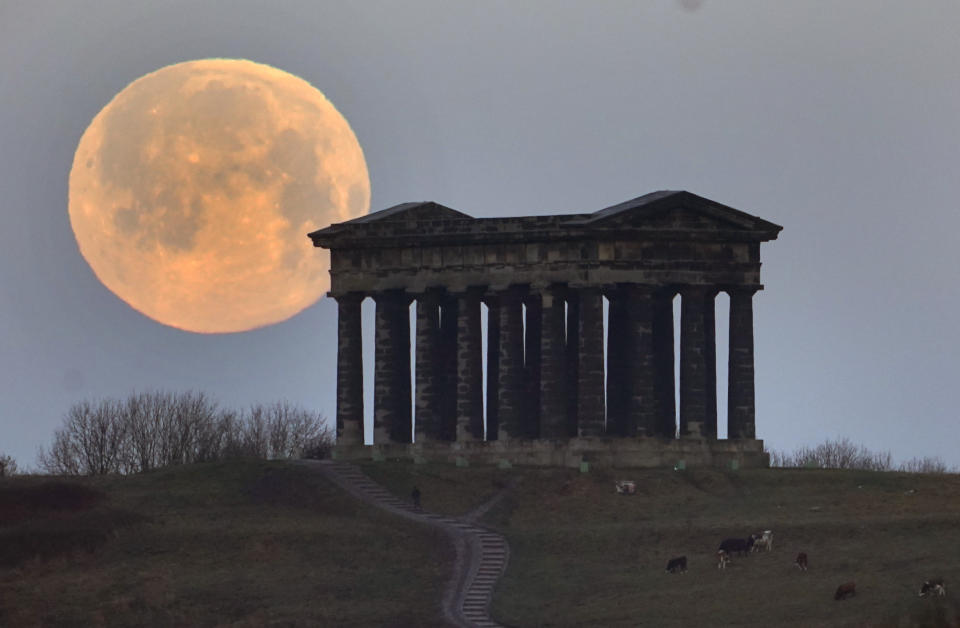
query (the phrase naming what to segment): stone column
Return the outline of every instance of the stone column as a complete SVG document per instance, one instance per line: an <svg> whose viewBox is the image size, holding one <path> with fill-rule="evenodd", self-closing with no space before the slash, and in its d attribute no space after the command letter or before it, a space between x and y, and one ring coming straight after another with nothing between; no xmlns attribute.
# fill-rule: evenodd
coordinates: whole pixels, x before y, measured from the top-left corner
<svg viewBox="0 0 960 628"><path fill-rule="evenodd" d="M704 316L707 288L699 286L689 286L681 289L680 392L679 432L681 436L689 434L689 423L695 422L703 426L706 418L707 392L706 337Z"/></svg>
<svg viewBox="0 0 960 628"><path fill-rule="evenodd" d="M565 364L565 305L562 286L551 286L541 291L541 337L540 416L541 438L557 439L567 437L566 425Z"/></svg>
<svg viewBox="0 0 960 628"><path fill-rule="evenodd" d="M482 344L480 314L480 295L478 291L471 289L457 295L457 342L456 441L483 440Z"/></svg>
<svg viewBox="0 0 960 628"><path fill-rule="evenodd" d="M376 308L374 391L374 445L388 441L410 443L412 434L411 423L409 317L410 297L398 289L375 294Z"/></svg>
<svg viewBox="0 0 960 628"><path fill-rule="evenodd" d="M499 356L498 391L499 440L506 440L526 437L526 430L524 424L525 399L524 382L524 344L522 296L519 290L515 288L499 293L498 298L498 310L500 325L498 349Z"/></svg>
<svg viewBox="0 0 960 628"><path fill-rule="evenodd" d="M419 296L416 306L415 397L415 430L417 443L440 438L441 434L440 426L442 389L440 326L440 314L439 295L434 291L429 291Z"/></svg>
<svg viewBox="0 0 960 628"><path fill-rule="evenodd" d="M706 373L705 404L705 415L702 430L703 436L713 439L717 438L718 430L717 418L716 343L715 298L718 290L710 289L705 293L704 308L704 357Z"/></svg>
<svg viewBox="0 0 960 628"><path fill-rule="evenodd" d="M756 439L755 424L755 396L753 318L752 300L755 289L751 288L729 289L730 303L728 380L728 439Z"/></svg>
<svg viewBox="0 0 960 628"><path fill-rule="evenodd" d="M583 436L602 436L604 432L605 406L604 381L603 318L603 298L600 289L595 287L584 287L579 290L579 303L577 393L578 435Z"/></svg>
<svg viewBox="0 0 960 628"><path fill-rule="evenodd" d="M565 345L565 380L564 387L566 391L566 433L568 437L575 437L579 435L578 422L578 401L579 391L578 387L579 351L579 316L580 304L579 295L577 291L568 290L566 294L566 315L565 328L566 332Z"/></svg>
<svg viewBox="0 0 960 628"><path fill-rule="evenodd" d="M499 298L494 295L488 295L483 301L487 306L487 353L486 376L486 440L499 440L499 381L500 359L500 321Z"/></svg>
<svg viewBox="0 0 960 628"><path fill-rule="evenodd" d="M533 294L524 299L524 304L526 308L525 321L525 347L524 356L525 390L523 421L523 433L526 438L539 438L541 433L540 406L541 348L541 298L539 294Z"/></svg>
<svg viewBox="0 0 960 628"><path fill-rule="evenodd" d="M623 297L626 301L628 331L629 371L626 431L627 436L649 436L655 434L657 404L654 392L654 361L652 337L653 323L653 299L651 287L635 284L628 284L622 288Z"/></svg>
<svg viewBox="0 0 960 628"><path fill-rule="evenodd" d="M676 433L675 362L673 299L676 292L672 289L665 289L654 296L653 339L655 381L655 390L657 401L657 418L656 435L673 439Z"/></svg>
<svg viewBox="0 0 960 628"><path fill-rule="evenodd" d="M614 289L607 292L609 302L607 344L606 401L607 405L605 433L612 436L625 436L627 432L626 426L629 403L629 373L630 369L628 348L630 344L630 329L626 298L620 290Z"/></svg>
<svg viewBox="0 0 960 628"><path fill-rule="evenodd" d="M336 426L337 430L337 444L348 446L364 446L363 385L362 331L361 306L364 295L357 293L349 293L336 297L338 308L337 392Z"/></svg>
<svg viewBox="0 0 960 628"><path fill-rule="evenodd" d="M440 369L439 380L441 384L440 397L440 403L441 411L439 425L439 438L448 441L456 440L457 392L457 354L458 318L457 297L450 295L444 295L441 299L440 348Z"/></svg>

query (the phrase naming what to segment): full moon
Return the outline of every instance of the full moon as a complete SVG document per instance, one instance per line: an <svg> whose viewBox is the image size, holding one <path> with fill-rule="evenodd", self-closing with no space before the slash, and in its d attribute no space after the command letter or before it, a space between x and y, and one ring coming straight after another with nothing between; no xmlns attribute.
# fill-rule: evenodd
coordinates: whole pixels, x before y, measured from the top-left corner
<svg viewBox="0 0 960 628"><path fill-rule="evenodd" d="M319 90L300 78L272 67L244 60L210 59L174 64L141 77L122 90L95 117L79 141L70 173L68 211L80 251L102 283L132 308L161 323L192 332L214 333L243 331L283 321L313 304L329 289L329 254L313 247L306 233L368 213L370 196L369 178L362 150L347 121Z"/></svg>

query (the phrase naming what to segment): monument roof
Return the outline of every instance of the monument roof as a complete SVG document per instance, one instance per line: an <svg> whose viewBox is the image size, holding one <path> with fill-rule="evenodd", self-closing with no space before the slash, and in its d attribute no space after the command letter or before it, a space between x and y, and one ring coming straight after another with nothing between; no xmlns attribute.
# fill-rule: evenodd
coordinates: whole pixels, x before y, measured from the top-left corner
<svg viewBox="0 0 960 628"><path fill-rule="evenodd" d="M420 201L403 203L356 218L341 224L347 224L368 223L376 221L392 221L413 219L418 220L432 219L445 220L472 220L472 217L464 213L431 201Z"/></svg>
<svg viewBox="0 0 960 628"><path fill-rule="evenodd" d="M415 242L441 241L476 242L565 239L624 236L629 233L656 238L706 238L746 239L760 241L775 239L782 227L747 213L686 191L660 190L591 213L477 218L435 202L427 201L403 203L341 223L336 223L308 234L315 246L408 246Z"/></svg>
<svg viewBox="0 0 960 628"><path fill-rule="evenodd" d="M597 211L583 219L572 221L567 224L588 227L598 226L608 222L620 222L627 217L635 223L673 209L681 209L694 212L753 231L770 232L774 238L782 227L758 217L686 191L660 190Z"/></svg>

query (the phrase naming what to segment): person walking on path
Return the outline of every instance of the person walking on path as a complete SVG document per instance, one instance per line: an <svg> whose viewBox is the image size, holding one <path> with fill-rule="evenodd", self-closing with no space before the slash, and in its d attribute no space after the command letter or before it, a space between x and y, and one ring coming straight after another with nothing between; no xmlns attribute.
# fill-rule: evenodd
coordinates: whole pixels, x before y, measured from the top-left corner
<svg viewBox="0 0 960 628"><path fill-rule="evenodd" d="M413 504L416 509L419 510L421 509L421 493L418 487L414 486L411 495Z"/></svg>

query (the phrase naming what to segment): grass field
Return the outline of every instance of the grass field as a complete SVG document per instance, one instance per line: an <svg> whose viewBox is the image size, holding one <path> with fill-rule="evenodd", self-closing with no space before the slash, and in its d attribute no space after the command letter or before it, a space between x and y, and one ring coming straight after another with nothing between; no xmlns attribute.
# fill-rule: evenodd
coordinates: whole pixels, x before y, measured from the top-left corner
<svg viewBox="0 0 960 628"><path fill-rule="evenodd" d="M11 478L0 483L0 626L372 626L439 625L439 598L452 565L446 539L427 528L404 522L357 503L307 469L283 463L237 462L188 466L128 477L85 479L65 508L50 507L72 491L43 478ZM31 551L12 551L29 544Z"/></svg>
<svg viewBox="0 0 960 628"><path fill-rule="evenodd" d="M706 470L598 470L584 475L572 470L457 468L383 463L366 467L402 495L416 482L426 497L454 493L479 497L517 473L523 480L484 521L506 535L511 545L510 566L495 595L493 613L499 621L511 626L960 626L960 476L843 471L770 469L733 472ZM716 570L715 551L723 538L740 537L767 529L774 530L774 551L734 559L725 571ZM934 576L945 577L949 596L942 600L917 598L921 581ZM852 580L857 583L858 597L840 602L832 600L837 585ZM687 555L690 569L684 575L664 573L669 557ZM614 494L615 479L635 480L639 491L631 497ZM799 550L808 553L811 569L803 574L792 564Z"/></svg>
<svg viewBox="0 0 960 628"><path fill-rule="evenodd" d="M363 464L364 470L403 499L418 485L426 509L449 514L466 514L515 478L521 480L483 521L506 535L511 545L510 565L494 596L493 616L509 626L957 626L960 614L960 476L806 470L627 470L507 469L384 462ZM87 493L57 499L66 506L55 510L45 499L23 497L49 480L23 477L0 483L0 549L31 542L31 551L0 550L0 626L194 625L205 626L439 626L439 599L451 567L450 547L441 535L360 505L303 468L278 462L249 462L190 466L137 476L82 481ZM720 539L773 529L774 551L735 559L725 572L716 569L714 554ZM935 575L946 579L946 599L918 599L919 583ZM858 597L837 603L832 596L838 583L856 580ZM686 554L690 570L684 575L663 573L668 558ZM617 478L637 481L637 495L618 496L612 487ZM799 550L808 552L811 570L802 574L792 563Z"/></svg>

